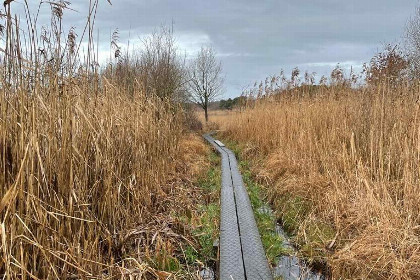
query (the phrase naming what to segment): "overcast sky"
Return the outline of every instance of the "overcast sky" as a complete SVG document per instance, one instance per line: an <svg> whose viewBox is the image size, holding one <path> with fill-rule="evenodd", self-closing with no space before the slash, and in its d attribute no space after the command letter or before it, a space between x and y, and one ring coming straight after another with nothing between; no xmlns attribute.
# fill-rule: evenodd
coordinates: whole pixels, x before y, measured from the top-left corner
<svg viewBox="0 0 420 280"><path fill-rule="evenodd" d="M386 43L394 43L401 40L407 20L412 15L420 0L252 0L206 0L111 0L112 6L105 0L100 0L96 23L96 28L99 32L101 58L103 62L109 55L109 35L117 27L120 31L120 42L127 43L130 36L130 46L141 47L140 40L162 25L173 25L179 49L192 56L204 45L213 45L223 65L224 73L226 77L224 97L231 97L239 95L243 87L272 74L279 73L282 68L289 74L296 65L302 70L316 71L318 80L322 74L328 74L338 62L344 68L354 67L359 70L363 62L367 62ZM76 11L67 10L63 17L67 29L70 25L76 27L76 33L81 34L88 11L88 0L73 0L70 7ZM46 6L41 12L40 23L48 23L49 10ZM23 0L12 1L12 8L19 14L19 7L23 6ZM36 4L31 4L32 13L36 11Z"/></svg>

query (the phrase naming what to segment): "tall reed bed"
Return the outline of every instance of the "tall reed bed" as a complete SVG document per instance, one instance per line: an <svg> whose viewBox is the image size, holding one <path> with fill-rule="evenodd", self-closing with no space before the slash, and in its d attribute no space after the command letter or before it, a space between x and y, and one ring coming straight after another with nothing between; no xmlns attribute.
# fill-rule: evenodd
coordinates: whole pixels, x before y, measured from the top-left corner
<svg viewBox="0 0 420 280"><path fill-rule="evenodd" d="M65 36L61 26L62 16L69 2L40 2L40 9L48 4L52 12L51 29L37 28L35 19L27 18L28 34L22 34L20 22L11 14L10 1L6 1L5 30L4 39L6 47L2 57L0 82L0 279L109 279L117 277L121 279L157 279L171 275L161 271L176 270L179 262L176 257L188 231L170 227L176 223L170 213L177 210L176 204L185 200L185 208L191 207L192 201L181 178L189 179L191 171L182 169L185 164L192 165L196 157L182 163L187 151L180 149L180 142L184 135L184 114L178 103L154 90L146 88L140 76L120 81L124 77L123 64L118 60L114 71L107 70L103 76L97 66L92 34L98 1L90 1L86 29L88 48L85 60L81 60L80 47L73 29Z"/></svg>
<svg viewBox="0 0 420 280"><path fill-rule="evenodd" d="M2 245L3 261L0 269L7 279L25 278L32 275L44 279L60 279L74 275L101 275L109 264L116 264L125 253L121 251L125 236L118 236L123 231L147 222L152 211L160 206L167 190L162 188L174 166L174 160L178 152L178 144L181 134L181 124L177 115L167 111L169 105L155 98L148 97L140 90L131 98L104 78L103 88L97 98L87 97L81 84L63 87L63 92L47 92L46 88L28 95L25 91L9 96L3 91L0 98L1 109L0 138L2 175L0 179Z"/></svg>
<svg viewBox="0 0 420 280"><path fill-rule="evenodd" d="M286 94L257 100L252 106L240 112L210 118L219 123L226 136L242 144L244 156L254 159L254 169L258 177L267 184L267 193L285 226L294 234L301 253L314 262L326 262L334 279L420 279L420 110L418 100L420 92L419 84L394 87L385 84L374 88L370 87L356 90L339 87L321 87L310 97L294 97Z"/></svg>

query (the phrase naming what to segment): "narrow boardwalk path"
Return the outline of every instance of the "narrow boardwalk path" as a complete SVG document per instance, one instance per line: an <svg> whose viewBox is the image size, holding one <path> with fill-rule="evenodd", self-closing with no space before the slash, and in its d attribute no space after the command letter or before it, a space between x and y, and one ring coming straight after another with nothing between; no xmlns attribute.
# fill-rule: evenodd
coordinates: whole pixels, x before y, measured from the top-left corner
<svg viewBox="0 0 420 280"><path fill-rule="evenodd" d="M220 229L220 271L219 276L221 280L273 280L258 230L249 198L240 173L234 153L228 149L219 141L212 138L209 133L203 136L220 154L222 159L221 206Z"/></svg>

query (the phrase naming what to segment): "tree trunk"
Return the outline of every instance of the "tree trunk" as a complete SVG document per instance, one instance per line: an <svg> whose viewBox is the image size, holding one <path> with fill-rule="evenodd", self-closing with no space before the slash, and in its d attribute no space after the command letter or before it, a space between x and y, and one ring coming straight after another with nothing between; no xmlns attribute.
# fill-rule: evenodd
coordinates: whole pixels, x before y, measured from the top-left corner
<svg viewBox="0 0 420 280"><path fill-rule="evenodd" d="M207 124L208 121L208 95L207 90L205 90L204 97L204 102L205 118Z"/></svg>

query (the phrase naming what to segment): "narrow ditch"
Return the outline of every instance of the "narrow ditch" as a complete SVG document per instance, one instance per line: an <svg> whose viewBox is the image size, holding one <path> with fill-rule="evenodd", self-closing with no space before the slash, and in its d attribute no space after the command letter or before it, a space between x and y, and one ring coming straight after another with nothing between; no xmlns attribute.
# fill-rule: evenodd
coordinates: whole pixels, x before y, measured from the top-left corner
<svg viewBox="0 0 420 280"><path fill-rule="evenodd" d="M277 264L273 269L273 277L281 277L282 280L294 280L298 279L305 280L324 280L327 278L320 272L316 271L312 268L304 261L300 259L296 256L297 250L292 244L289 237L285 232L281 226L278 222L276 225L276 231L278 235L282 237L283 241L283 245L285 249L290 250L293 254L281 256Z"/></svg>
<svg viewBox="0 0 420 280"><path fill-rule="evenodd" d="M275 225L276 234L281 238L282 242L282 246L284 250L288 252L279 256L276 262L276 266L272 267L272 272L274 279L289 280L327 280L327 279L321 270L317 270L312 267L305 261L297 257L298 251L292 242L290 237L288 235L283 229L280 223L276 222ZM261 213L266 213L274 217L273 210L267 205L263 206L256 210Z"/></svg>
<svg viewBox="0 0 420 280"><path fill-rule="evenodd" d="M276 222L275 226L276 234L281 238L282 242L282 248L289 253L285 254L278 257L276 261L276 266L272 267L272 274L275 279L288 280L325 280L327 279L321 270L319 271L310 266L307 262L297 257L298 250L296 249L287 233L283 229L280 223ZM263 213L266 213L274 217L274 213L270 207L265 205L261 207L256 211Z"/></svg>

